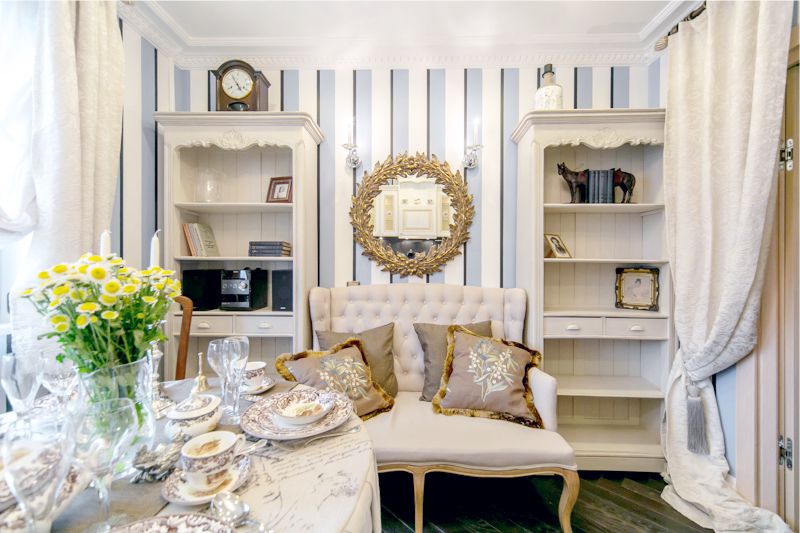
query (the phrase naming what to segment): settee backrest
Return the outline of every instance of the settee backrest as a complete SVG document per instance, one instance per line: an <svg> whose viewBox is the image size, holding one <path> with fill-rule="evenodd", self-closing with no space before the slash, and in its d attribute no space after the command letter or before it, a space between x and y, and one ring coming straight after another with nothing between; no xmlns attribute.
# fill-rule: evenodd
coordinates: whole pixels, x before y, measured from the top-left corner
<svg viewBox="0 0 800 533"><path fill-rule="evenodd" d="M395 323L393 344L395 373L400 391L421 391L424 379L424 361L422 349L413 327L414 322L444 324L464 324L491 320L493 336L520 342L522 338L526 307L526 295L523 289L486 288L444 284L398 283L399 284L370 285L336 288L312 288L309 299L315 349L319 346L316 331L332 331L356 333L392 322Z"/></svg>

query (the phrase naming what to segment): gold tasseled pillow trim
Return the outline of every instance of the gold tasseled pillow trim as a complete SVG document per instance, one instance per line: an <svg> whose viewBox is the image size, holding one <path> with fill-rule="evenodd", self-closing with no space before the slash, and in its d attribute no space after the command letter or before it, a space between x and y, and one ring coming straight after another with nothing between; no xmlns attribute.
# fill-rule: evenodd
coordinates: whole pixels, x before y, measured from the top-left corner
<svg viewBox="0 0 800 533"><path fill-rule="evenodd" d="M320 351L306 350L295 354L287 353L282 354L275 360L275 367L277 371L282 377L288 381L297 381L286 365L286 361L294 361L309 357L314 358L319 358L336 353L344 349L351 347L356 347L361 355L362 360L367 370L367 376L371 384L378 392L380 396L388 405L361 416L361 420L367 420L381 413L391 410L394 404L394 399L377 383L373 381L371 370L364 354L364 349L362 341L357 338L350 338L340 343L333 346L328 350Z"/></svg>
<svg viewBox="0 0 800 533"><path fill-rule="evenodd" d="M453 325L448 328L448 345L440 387L432 402L433 412L448 415L459 415L504 420L535 428L544 428L543 423L533 400L533 393L529 381L529 372L532 367L540 367L542 355L537 351L533 350L522 344L512 341L477 335L465 327L458 325ZM526 365L523 376L524 397L526 404L534 419L515 416L507 413L475 409L441 408L441 401L447 395L447 387L453 368L455 341L455 332L462 332L480 338L488 339L492 341L522 349L531 354L531 359Z"/></svg>

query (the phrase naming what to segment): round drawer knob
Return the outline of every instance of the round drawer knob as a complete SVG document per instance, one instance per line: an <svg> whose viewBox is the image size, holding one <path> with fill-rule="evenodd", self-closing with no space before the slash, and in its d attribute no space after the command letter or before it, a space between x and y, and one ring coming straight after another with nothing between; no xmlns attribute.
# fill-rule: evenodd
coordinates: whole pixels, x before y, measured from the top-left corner
<svg viewBox="0 0 800 533"><path fill-rule="evenodd" d="M199 322L197 325L197 329L201 329L206 330L211 329L211 325L207 322Z"/></svg>
<svg viewBox="0 0 800 533"><path fill-rule="evenodd" d="M271 327L271 323L267 322L263 322L258 324L258 328L263 329L270 329Z"/></svg>
<svg viewBox="0 0 800 533"><path fill-rule="evenodd" d="M637 324L635 324L628 329L633 332L643 332L644 330L645 329L641 326Z"/></svg>
<svg viewBox="0 0 800 533"><path fill-rule="evenodd" d="M568 331L578 331L582 328L576 324L568 324L565 329Z"/></svg>

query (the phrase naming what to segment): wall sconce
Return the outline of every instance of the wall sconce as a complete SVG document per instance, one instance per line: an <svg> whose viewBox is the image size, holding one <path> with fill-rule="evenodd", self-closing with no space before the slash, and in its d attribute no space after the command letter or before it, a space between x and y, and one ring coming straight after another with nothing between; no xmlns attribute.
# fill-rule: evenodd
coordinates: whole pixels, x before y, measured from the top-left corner
<svg viewBox="0 0 800 533"><path fill-rule="evenodd" d="M479 152L482 148L482 144L478 143L479 119L475 118L473 122L473 127L472 142L473 144L466 146L465 153L462 162L463 167L469 169L473 169L478 166L479 158Z"/></svg>
<svg viewBox="0 0 800 533"><path fill-rule="evenodd" d="M348 142L341 146L349 151L345 161L347 168L355 169L361 166L362 162L357 152L358 147L353 141L353 131L354 127L352 119L348 122Z"/></svg>

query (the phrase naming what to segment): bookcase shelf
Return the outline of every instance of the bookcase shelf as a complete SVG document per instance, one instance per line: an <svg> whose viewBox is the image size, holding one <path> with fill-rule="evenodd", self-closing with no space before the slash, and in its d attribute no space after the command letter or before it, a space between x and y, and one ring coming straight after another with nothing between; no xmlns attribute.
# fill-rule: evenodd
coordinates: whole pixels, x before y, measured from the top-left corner
<svg viewBox="0 0 800 533"><path fill-rule="evenodd" d="M275 357L282 353L304 350L312 344L306 294L317 282L317 235L316 188L317 150L322 134L317 124L305 113L282 112L278 113L193 113L157 113L155 117L163 137L165 156L159 159L164 166L165 211L164 216L164 264L182 274L184 270L261 268L268 271L267 307L251 311L230 311L214 310L193 312L186 374L191 377L197 370L197 352L207 352L208 341L231 335L246 335L250 340L250 360L265 361L272 370ZM204 224L212 231L219 250L220 257L192 256L183 229L183 224ZM272 293L277 271L291 271L291 311L272 311ZM181 314L176 307L169 316L164 376L169 379L174 368ZM247 252L251 241L277 241L290 243L292 256L248 256ZM292 203L265 203L271 179L286 176L292 177ZM216 202L200 201L211 184L215 186Z"/></svg>
<svg viewBox="0 0 800 533"><path fill-rule="evenodd" d="M658 438L666 380L675 343L672 319L672 286L664 232L665 224L663 178L664 110L568 110L557 112L528 112L511 136L518 145L520 165L518 173L516 282L528 293L527 343L543 352L542 369L557 378L559 432L574 446L580 469L660 471L664 461ZM572 170L619 168L636 176L631 203L572 203L568 185L556 169L562 163ZM616 268L638 266L659 268L658 311L616 309ZM546 257L544 234L558 234L573 258ZM621 202L621 190L616 188L614 202Z"/></svg>
<svg viewBox="0 0 800 533"><path fill-rule="evenodd" d="M567 396L599 397L610 398L642 398L659 399L665 396L658 386L651 383L639 376L585 376L556 375L558 383L558 396Z"/></svg>
<svg viewBox="0 0 800 533"><path fill-rule="evenodd" d="M230 202L179 202L174 204L177 209L191 213L200 214L243 214L266 213L284 213L291 214L294 204L266 203Z"/></svg>
<svg viewBox="0 0 800 533"><path fill-rule="evenodd" d="M548 203L544 205L544 214L553 213L570 213L593 214L639 214L643 215L660 212L664 210L664 204L656 204L652 203L642 204L626 203L586 204L578 203L574 204Z"/></svg>
<svg viewBox="0 0 800 533"><path fill-rule="evenodd" d="M274 257L262 256L257 257L249 256L222 256L216 257L194 256L175 256L174 260L182 262L210 261L217 262L265 262L288 263L292 263L295 259L292 257L288 257L278 256Z"/></svg>

